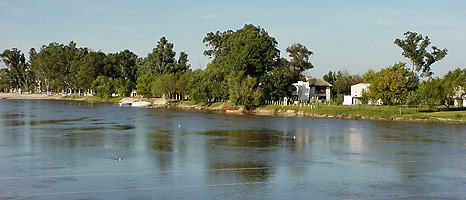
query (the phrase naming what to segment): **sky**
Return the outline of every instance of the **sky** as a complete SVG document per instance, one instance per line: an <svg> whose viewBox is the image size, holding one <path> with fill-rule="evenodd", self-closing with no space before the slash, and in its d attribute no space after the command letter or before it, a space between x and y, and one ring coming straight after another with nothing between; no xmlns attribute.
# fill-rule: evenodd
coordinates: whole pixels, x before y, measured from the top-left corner
<svg viewBox="0 0 466 200"><path fill-rule="evenodd" d="M448 56L431 66L434 76L442 76L449 70L466 67L466 0L385 0L381 1L367 0L324 0L320 1L306 0L283 1L267 0L237 0L233 1L219 0L184 0L141 0L137 1L103 0L47 0L42 1L30 0L0 0L0 50L18 48L26 54L32 46L37 49L52 42L67 44L71 41L75 41L79 47L87 47L93 50L111 53L129 49L141 57L146 57L156 45L158 41L163 35L173 44L175 52L185 51L189 56L190 63L193 69L204 68L211 61L202 54L206 48L202 40L209 32L241 29L246 23L262 27L277 40L282 57L288 58L285 48L295 43L301 43L314 53L310 60L316 68L306 71L306 75L321 77L329 71L346 70L352 74L362 74L369 69L382 69L400 61L409 61L401 55L402 50L392 42L397 38L403 39L403 32L413 31L429 37L434 46L448 49Z"/></svg>

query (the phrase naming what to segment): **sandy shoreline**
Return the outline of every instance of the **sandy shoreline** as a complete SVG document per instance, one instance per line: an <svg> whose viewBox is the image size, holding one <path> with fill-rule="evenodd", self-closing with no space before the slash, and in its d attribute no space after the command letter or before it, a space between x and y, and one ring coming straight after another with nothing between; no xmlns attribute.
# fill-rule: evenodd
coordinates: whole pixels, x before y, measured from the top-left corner
<svg viewBox="0 0 466 200"><path fill-rule="evenodd" d="M51 95L51 96L44 94L26 94L8 93L0 93L0 99L52 99L56 100L58 99L62 99L60 95L55 96Z"/></svg>

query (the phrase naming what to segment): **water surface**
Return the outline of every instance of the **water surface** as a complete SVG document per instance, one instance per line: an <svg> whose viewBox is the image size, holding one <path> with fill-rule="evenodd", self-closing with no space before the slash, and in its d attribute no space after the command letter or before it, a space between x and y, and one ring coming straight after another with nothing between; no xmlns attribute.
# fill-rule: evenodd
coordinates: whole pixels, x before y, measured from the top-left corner
<svg viewBox="0 0 466 200"><path fill-rule="evenodd" d="M84 102L39 100L0 100L0 199L367 199L390 198L421 199L466 199L466 126L436 123L391 122L293 117L225 115L220 113L196 112L123 107L107 104L92 104Z"/></svg>

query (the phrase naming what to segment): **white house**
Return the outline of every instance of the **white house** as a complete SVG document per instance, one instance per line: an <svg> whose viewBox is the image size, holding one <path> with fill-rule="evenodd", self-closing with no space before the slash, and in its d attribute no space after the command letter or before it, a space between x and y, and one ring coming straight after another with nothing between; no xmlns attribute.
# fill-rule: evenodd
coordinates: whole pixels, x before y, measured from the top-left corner
<svg viewBox="0 0 466 200"><path fill-rule="evenodd" d="M351 86L351 95L345 95L344 98L343 105L353 105L362 104L361 99L362 95L365 93L369 93L369 91L370 83L360 83ZM379 102L378 100L377 103L378 105L382 103L380 101ZM371 102L368 103L371 104Z"/></svg>
<svg viewBox="0 0 466 200"><path fill-rule="evenodd" d="M312 77L308 77L307 76L306 81L298 81L298 83L294 83L293 86L295 86L295 91L291 94L298 100L304 102L310 101L312 99L330 101L330 88L332 85L324 80L317 78Z"/></svg>

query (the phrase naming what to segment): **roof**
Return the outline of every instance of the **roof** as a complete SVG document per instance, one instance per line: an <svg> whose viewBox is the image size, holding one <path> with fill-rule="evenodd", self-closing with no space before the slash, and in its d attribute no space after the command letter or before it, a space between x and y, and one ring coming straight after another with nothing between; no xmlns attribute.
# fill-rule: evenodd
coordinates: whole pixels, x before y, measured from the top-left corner
<svg viewBox="0 0 466 200"><path fill-rule="evenodd" d="M324 80L319 78L311 77L307 77L307 81L309 82L309 85L320 86L330 86L328 87L332 86L331 84Z"/></svg>

